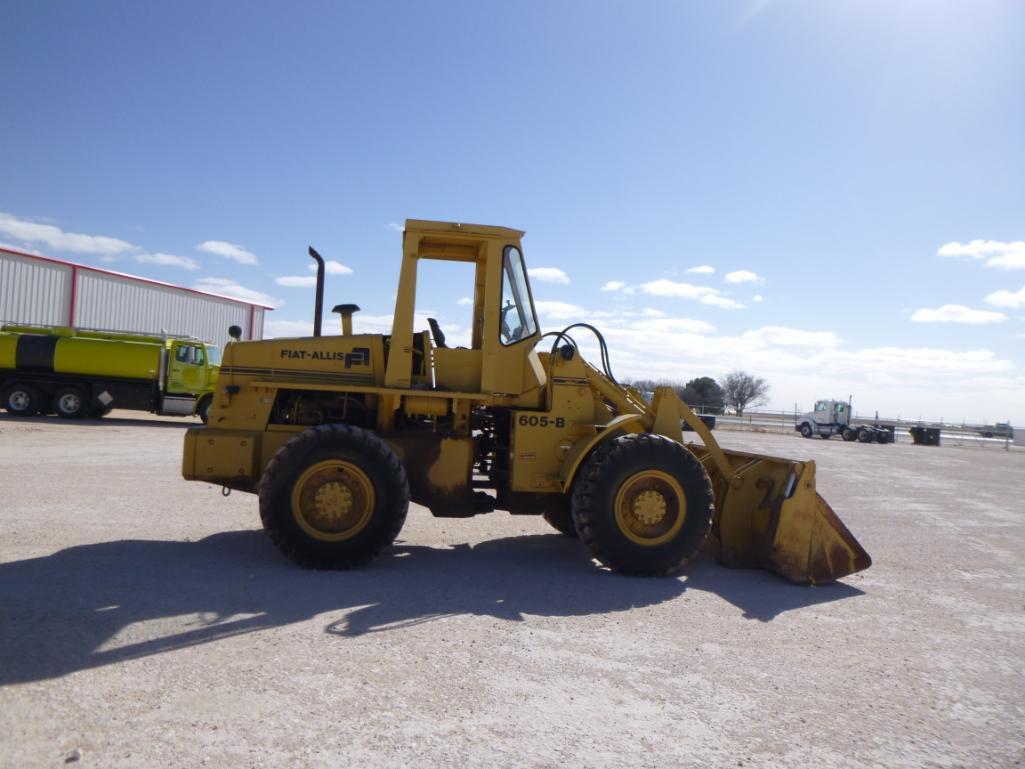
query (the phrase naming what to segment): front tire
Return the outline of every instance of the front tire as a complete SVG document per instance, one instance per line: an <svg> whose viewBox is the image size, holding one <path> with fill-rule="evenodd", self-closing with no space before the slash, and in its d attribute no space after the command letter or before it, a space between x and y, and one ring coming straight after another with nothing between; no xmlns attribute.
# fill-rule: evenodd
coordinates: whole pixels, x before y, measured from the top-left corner
<svg viewBox="0 0 1025 769"><path fill-rule="evenodd" d="M564 495L548 495L552 496L558 496L558 499L552 499L542 514L543 519L561 534L576 539L578 535L574 522L569 498Z"/></svg>
<svg viewBox="0 0 1025 769"><path fill-rule="evenodd" d="M801 435L805 438L811 438L813 434L813 431L811 427L808 423L803 423L800 428Z"/></svg>
<svg viewBox="0 0 1025 769"><path fill-rule="evenodd" d="M9 414L19 416L27 416L36 413L42 405L42 399L38 391L32 386L20 383L16 383L5 388L2 398L4 408Z"/></svg>
<svg viewBox="0 0 1025 769"><path fill-rule="evenodd" d="M661 436L649 434L629 434L607 441L594 451L581 469L573 490L572 509L577 531L596 559L613 571L628 575L661 576L677 572L697 552L709 532L713 511L713 493L709 479L699 460L682 445Z"/></svg>
<svg viewBox="0 0 1025 769"><path fill-rule="evenodd" d="M259 485L260 512L263 525L271 540L286 557L304 567L322 569L347 569L364 565L395 540L406 518L410 494L405 470L390 447L373 433L348 425L321 425L309 429L292 438L276 452L266 467Z"/></svg>

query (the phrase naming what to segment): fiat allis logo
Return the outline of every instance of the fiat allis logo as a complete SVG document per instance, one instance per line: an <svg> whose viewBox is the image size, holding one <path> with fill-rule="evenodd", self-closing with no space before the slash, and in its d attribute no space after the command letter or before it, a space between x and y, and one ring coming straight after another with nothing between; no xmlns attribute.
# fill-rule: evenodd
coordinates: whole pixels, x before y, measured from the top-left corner
<svg viewBox="0 0 1025 769"><path fill-rule="evenodd" d="M370 365L371 356L370 349L365 347L357 347L348 352L322 351L310 351L298 349L282 349L280 355L283 358L299 360L343 361L346 369L356 366Z"/></svg>

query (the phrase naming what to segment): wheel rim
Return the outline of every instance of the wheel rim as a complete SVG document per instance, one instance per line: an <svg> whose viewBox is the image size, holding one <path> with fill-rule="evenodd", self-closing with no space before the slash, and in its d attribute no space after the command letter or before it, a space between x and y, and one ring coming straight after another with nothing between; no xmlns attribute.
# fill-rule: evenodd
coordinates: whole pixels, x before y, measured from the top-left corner
<svg viewBox="0 0 1025 769"><path fill-rule="evenodd" d="M615 500L615 519L620 530L630 541L643 546L657 546L672 540L678 533L686 520L686 499L680 483L669 474L655 470L645 470L630 476L620 487Z"/></svg>
<svg viewBox="0 0 1025 769"><path fill-rule="evenodd" d="M14 410L20 412L26 411L30 408L31 402L31 396L27 391L18 390L11 392L8 398L8 405Z"/></svg>
<svg viewBox="0 0 1025 769"><path fill-rule="evenodd" d="M326 460L312 465L303 472L293 486L291 497L292 514L296 522L307 534L321 541L336 542L350 539L365 529L372 517L375 504L375 493L369 477L357 465L341 460Z"/></svg>
<svg viewBox="0 0 1025 769"><path fill-rule="evenodd" d="M81 398L75 393L69 393L71 392L62 394L58 400L58 405L61 411L65 413L77 413L81 407Z"/></svg>

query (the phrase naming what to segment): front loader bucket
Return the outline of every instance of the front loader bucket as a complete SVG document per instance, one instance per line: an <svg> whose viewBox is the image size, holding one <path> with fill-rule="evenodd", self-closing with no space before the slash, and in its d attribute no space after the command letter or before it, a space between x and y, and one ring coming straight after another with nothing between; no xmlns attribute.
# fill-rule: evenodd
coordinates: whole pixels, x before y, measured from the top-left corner
<svg viewBox="0 0 1025 769"><path fill-rule="evenodd" d="M710 476L715 494L715 517L706 548L712 550L725 565L733 567L761 567L779 574L796 583L815 584L829 582L868 568L872 559L816 490L814 461L800 462L735 451L723 451L732 469L732 477L727 477L706 448L692 444L688 446L702 461Z"/></svg>

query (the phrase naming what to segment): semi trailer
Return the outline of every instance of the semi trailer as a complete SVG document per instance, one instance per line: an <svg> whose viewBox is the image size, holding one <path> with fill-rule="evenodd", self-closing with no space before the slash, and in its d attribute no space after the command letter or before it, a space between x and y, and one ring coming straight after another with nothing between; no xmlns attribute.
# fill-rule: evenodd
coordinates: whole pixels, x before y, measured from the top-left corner
<svg viewBox="0 0 1025 769"><path fill-rule="evenodd" d="M136 410L175 416L198 416L206 422L220 363L220 348L192 338L89 330L73 328L6 324L0 327L0 398L6 411L13 415L56 414L64 418L101 417L114 408Z"/></svg>

